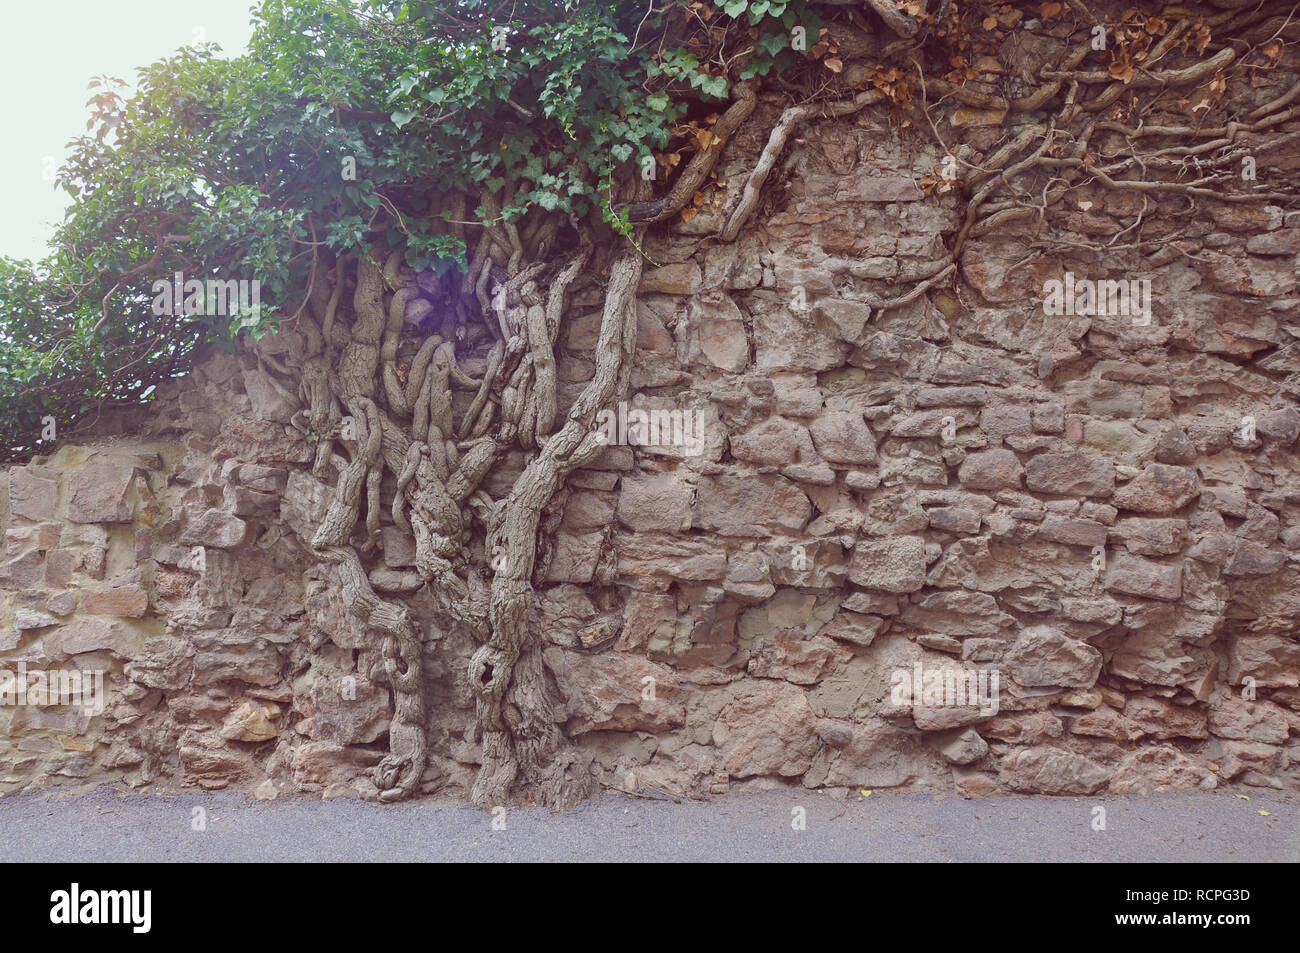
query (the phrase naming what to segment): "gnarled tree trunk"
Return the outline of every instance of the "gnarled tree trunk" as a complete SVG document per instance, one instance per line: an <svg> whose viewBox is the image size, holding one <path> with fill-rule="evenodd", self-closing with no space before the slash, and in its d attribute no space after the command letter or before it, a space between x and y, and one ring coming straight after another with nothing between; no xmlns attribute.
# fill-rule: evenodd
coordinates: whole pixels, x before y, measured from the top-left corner
<svg viewBox="0 0 1300 953"><path fill-rule="evenodd" d="M483 761L472 799L483 807L504 803L516 781L526 781L537 798L555 810L572 806L590 791L590 765L579 758L556 725L542 656L527 627L542 515L572 470L591 462L604 448L604 432L593 425L598 412L625 395L636 341L635 292L642 272L638 238L616 238L608 256L604 311L595 356L596 374L557 426L555 346L570 288L599 255L584 225L570 219L577 240L557 261L540 258L558 237L558 222L545 221L521 234L513 225L486 225L439 331L416 341L403 336L410 291L403 285L400 256L375 246L314 270L308 296L311 313L300 315L303 342L282 369L296 376L303 409L294 424L317 443L316 473L336 472L332 499L310 545L322 560L334 565L348 610L379 638L383 662L370 675L391 686L395 698L388 753L374 771L383 801L408 797L418 789L428 756L420 622L401 596L376 594L365 561L380 546L381 484L385 469L397 478L390 520L414 539L416 572L400 587L408 592L428 585L447 624L464 626L480 644L468 667ZM517 445L534 454L505 499L493 501L479 486L504 453ZM470 351L487 352L483 377L473 378L461 365ZM459 421L453 419L452 388L474 392ZM480 558L470 546L477 526L485 543ZM491 195L482 202L491 214L498 206ZM354 281L350 308L344 291Z"/></svg>

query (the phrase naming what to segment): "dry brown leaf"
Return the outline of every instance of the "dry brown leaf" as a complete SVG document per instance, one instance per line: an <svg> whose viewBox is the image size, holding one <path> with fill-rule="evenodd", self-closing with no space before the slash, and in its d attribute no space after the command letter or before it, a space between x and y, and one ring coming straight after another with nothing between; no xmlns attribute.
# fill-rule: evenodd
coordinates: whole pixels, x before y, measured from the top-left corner
<svg viewBox="0 0 1300 953"><path fill-rule="evenodd" d="M1201 26L1196 32L1194 46L1198 54L1204 54L1206 48L1212 37L1211 32L1208 26Z"/></svg>
<svg viewBox="0 0 1300 953"><path fill-rule="evenodd" d="M655 158L658 164L667 171L673 169L680 163L681 155L678 151L667 154L655 154Z"/></svg>

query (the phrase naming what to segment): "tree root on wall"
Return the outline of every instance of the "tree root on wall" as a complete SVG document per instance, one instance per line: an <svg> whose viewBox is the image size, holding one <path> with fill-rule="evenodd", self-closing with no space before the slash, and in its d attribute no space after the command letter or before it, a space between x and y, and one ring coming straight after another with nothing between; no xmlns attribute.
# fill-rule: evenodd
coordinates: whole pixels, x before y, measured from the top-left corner
<svg viewBox="0 0 1300 953"><path fill-rule="evenodd" d="M299 321L299 342L279 369L295 380L302 407L293 421L316 445L315 474L333 478L332 498L310 545L319 558L335 566L348 610L378 637L382 661L371 674L395 694L388 753L374 772L383 801L398 800L418 791L428 758L421 622L406 603L407 583L377 595L365 566L381 546L381 482L386 471L396 479L390 522L415 540L415 588L427 588L438 607L438 625L459 626L479 643L467 667L482 763L471 796L482 807L503 804L520 783L551 809L566 809L589 794L592 771L555 722L553 692L538 643L527 628L535 582L546 574L553 509L564 500L566 478L605 449L594 418L626 395L636 341L635 298L643 261L639 243L646 226L677 216L716 167L721 149L699 149L666 195L652 201L646 181L625 189L619 206L636 231L599 247L586 224L553 215L510 224L500 214L515 198L516 183L479 197L484 222L469 242L468 268L437 330L414 343L404 329L409 298L399 255L376 246L316 267ZM876 313L908 303L956 273L967 239L1045 212L1094 180L1114 189L1244 202L1296 201L1293 193L1258 190L1225 195L1222 188L1239 159L1239 136L1272 128L1300 114L1300 85L1227 126L1147 126L1143 114L1158 108L1160 96L1243 66L1228 44L1188 69L1154 69L1193 23L1185 16L1152 49L1143 74L1127 86L1099 70L1080 70L1088 48L1080 43L1040 73L1038 88L1019 99L963 88L918 72L921 114L953 162L930 114L936 96L983 109L1049 113L1044 120L1021 127L956 183L966 198L947 255L923 272L894 281L909 287L896 297L868 299ZM796 129L810 120L848 116L888 96L868 88L846 98L802 102L785 108L742 187L729 198L717 240L736 241L757 210L764 187ZM570 292L597 273L607 275L593 377L566 413L559 414L555 346ZM719 145L731 138L757 107L757 83L736 82L732 102L711 130ZM518 447L529 457L505 498L493 500L481 486L505 454ZM451 209L454 234L464 239L466 197L437 195L434 204ZM1089 148L1093 135L1122 136L1129 151L1097 157ZM1113 118L1111 107L1121 95L1131 98L1132 126ZM1139 155L1151 136L1193 142ZM1070 7L1087 23L1087 6L1072 0ZM1195 158L1197 178L1185 176L1188 157ZM1225 18L1254 18L1232 6Z"/></svg>
<svg viewBox="0 0 1300 953"><path fill-rule="evenodd" d="M558 811L572 806L590 793L590 765L571 748L553 718L554 705L541 655L525 624L532 604L542 519L572 470L590 463L606 446L595 416L626 393L636 341L635 294L641 275L639 232L620 240L604 262L608 277L593 378L558 423L555 347L569 292L598 254L590 236L571 219L578 240L556 260L541 257L559 237L558 227L485 226L460 286L453 314L412 350L403 336L408 299L400 258L377 246L315 269L297 325L300 335L280 371L297 378L301 406L292 423L317 445L314 473L334 476L332 496L309 545L318 558L334 566L348 611L377 636L382 660L369 675L392 689L395 700L387 754L373 772L382 801L400 800L417 792L428 758L421 622L393 589L377 595L365 561L380 548L381 482L386 471L397 480L391 522L413 538L418 589L427 585L438 607L438 624L464 627L480 644L468 667L483 762L471 797L480 806L501 805L519 780L543 803ZM506 499L492 500L480 485L505 453L518 445L532 454ZM471 350L488 351L481 378L461 366ZM453 416L453 388L474 394L458 421ZM488 296L489 281L506 274ZM399 360L405 342L410 363ZM482 556L470 543L482 539ZM354 285L349 308L344 291Z"/></svg>

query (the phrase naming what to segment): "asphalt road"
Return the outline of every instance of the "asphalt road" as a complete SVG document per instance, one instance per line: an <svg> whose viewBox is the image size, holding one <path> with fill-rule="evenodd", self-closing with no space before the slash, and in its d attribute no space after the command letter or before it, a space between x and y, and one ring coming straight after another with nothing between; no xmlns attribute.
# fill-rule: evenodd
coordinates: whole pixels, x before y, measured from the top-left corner
<svg viewBox="0 0 1300 953"><path fill-rule="evenodd" d="M323 801L292 798L260 803L232 793L124 796L105 790L76 794L44 792L0 796L0 861L153 861L214 862L289 861L933 861L1300 862L1300 801L1260 792L1245 801L1229 792L1176 793L1150 796L1066 798L1015 796L974 800L879 792L845 801L796 789L732 794L705 802L678 803L607 794L561 816L540 809L511 808L496 817L456 801L430 800L386 806L345 799ZM1097 805L1105 809L1105 830L1095 830ZM805 811L806 829L793 829L799 807Z"/></svg>

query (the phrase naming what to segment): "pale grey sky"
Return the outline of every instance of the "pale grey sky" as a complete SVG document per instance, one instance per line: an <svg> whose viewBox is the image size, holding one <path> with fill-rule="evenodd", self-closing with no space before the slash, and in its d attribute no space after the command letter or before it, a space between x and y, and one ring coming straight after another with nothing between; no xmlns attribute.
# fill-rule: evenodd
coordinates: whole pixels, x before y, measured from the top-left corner
<svg viewBox="0 0 1300 953"><path fill-rule="evenodd" d="M0 33L0 87L8 91L0 108L0 232L0 255L38 259L66 207L66 195L41 175L47 156L62 164L67 141L85 132L89 79L102 73L134 83L135 70L200 39L219 44L226 56L243 53L251 32L249 12L255 0L48 0L44 2L4 4L4 28Z"/></svg>

